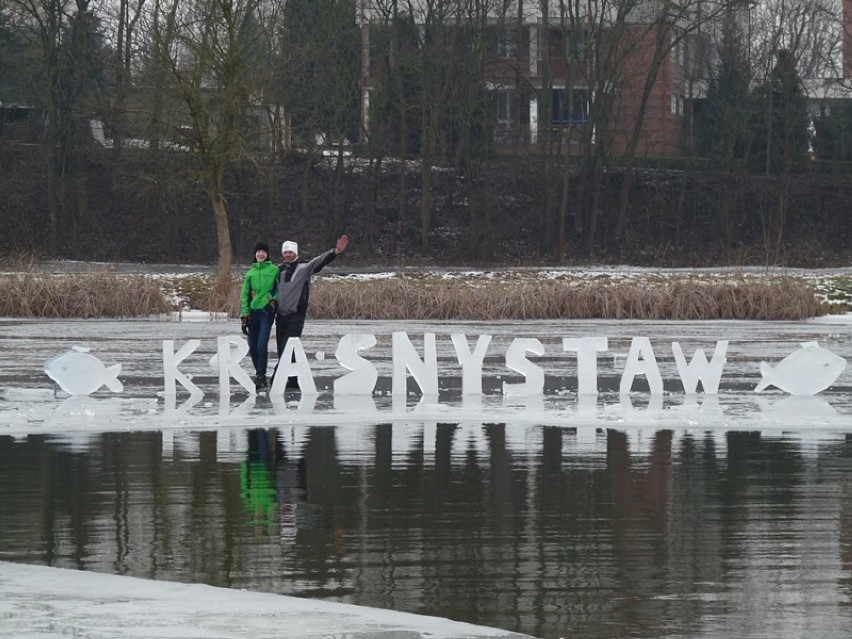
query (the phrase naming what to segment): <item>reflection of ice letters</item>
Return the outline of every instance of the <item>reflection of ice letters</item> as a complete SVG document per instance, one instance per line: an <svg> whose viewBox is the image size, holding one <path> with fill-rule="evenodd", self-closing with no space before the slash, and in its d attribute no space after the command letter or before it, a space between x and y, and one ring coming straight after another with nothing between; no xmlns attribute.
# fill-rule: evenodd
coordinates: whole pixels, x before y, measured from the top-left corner
<svg viewBox="0 0 852 639"><path fill-rule="evenodd" d="M804 427L812 428L816 426L830 426L836 423L838 416L837 411L827 402L823 399L815 396L791 395L777 402L771 403L758 396L755 400L762 414L771 420L771 423L792 427Z"/></svg>
<svg viewBox="0 0 852 639"><path fill-rule="evenodd" d="M204 395L197 393L192 393L178 408L176 394L165 394L164 414L171 417L187 414L197 405L202 401Z"/></svg>
<svg viewBox="0 0 852 639"><path fill-rule="evenodd" d="M280 394L274 394L270 393L270 402L277 416L286 416L292 412L297 412L303 414L309 414L314 412L318 397L318 393L302 393L297 400L286 401L283 392Z"/></svg>
<svg viewBox="0 0 852 639"><path fill-rule="evenodd" d="M335 394L333 402L334 409L339 412L350 416L359 413L370 415L376 412L376 405L372 395L362 394L344 394Z"/></svg>

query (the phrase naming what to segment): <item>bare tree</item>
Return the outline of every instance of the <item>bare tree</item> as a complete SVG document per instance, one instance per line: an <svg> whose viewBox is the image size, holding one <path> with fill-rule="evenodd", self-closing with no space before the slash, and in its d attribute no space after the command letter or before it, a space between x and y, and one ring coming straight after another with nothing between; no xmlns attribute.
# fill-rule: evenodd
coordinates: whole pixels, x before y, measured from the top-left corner
<svg viewBox="0 0 852 639"><path fill-rule="evenodd" d="M181 141L190 145L199 160L198 174L211 204L216 228L218 253L217 290L225 294L230 287L233 256L225 180L227 172L237 163L249 156L250 138L256 133L247 126L246 115L262 93L266 81L258 71L257 59L264 54L257 49L265 41L257 35L263 29L258 17L260 0L172 0L170 5L162 6L164 13L155 15L158 27L154 41L159 62L167 73L163 89L180 101L187 128L177 129L186 135Z"/></svg>
<svg viewBox="0 0 852 639"><path fill-rule="evenodd" d="M116 154L120 153L127 132L126 119L126 102L133 78L134 65L137 55L137 26L144 17L144 11L147 0L118 0L117 6L110 7L117 12L111 17L113 24L113 44L114 54L113 71L114 81L110 104L110 125L112 141Z"/></svg>
<svg viewBox="0 0 852 639"><path fill-rule="evenodd" d="M41 72L41 100L47 123L43 145L49 209L49 244L52 252L58 252L61 226L65 216L65 201L63 196L64 174L61 160L62 154L60 147L61 135L59 124L61 118L61 80L60 51L62 35L67 23L67 13L71 5L70 0L9 0L8 8L11 22L29 41L40 54L39 64Z"/></svg>

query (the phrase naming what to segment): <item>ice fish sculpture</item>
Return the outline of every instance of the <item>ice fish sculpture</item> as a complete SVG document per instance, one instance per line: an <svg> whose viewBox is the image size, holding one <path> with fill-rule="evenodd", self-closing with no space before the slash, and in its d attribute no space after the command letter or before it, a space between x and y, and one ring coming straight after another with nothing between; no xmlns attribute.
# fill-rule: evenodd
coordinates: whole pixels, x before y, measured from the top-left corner
<svg viewBox="0 0 852 639"><path fill-rule="evenodd" d="M119 364L106 368L98 358L88 353L88 349L72 346L72 350L52 358L44 366L45 373L58 384L61 389L71 395L89 395L105 385L113 392L121 392L124 388L118 377L121 371L121 365Z"/></svg>
<svg viewBox="0 0 852 639"><path fill-rule="evenodd" d="M817 342L801 343L801 349L786 357L773 368L763 361L760 366L762 378L754 392L761 392L769 386L774 386L793 395L814 395L831 386L844 370L847 363L845 359L819 346Z"/></svg>

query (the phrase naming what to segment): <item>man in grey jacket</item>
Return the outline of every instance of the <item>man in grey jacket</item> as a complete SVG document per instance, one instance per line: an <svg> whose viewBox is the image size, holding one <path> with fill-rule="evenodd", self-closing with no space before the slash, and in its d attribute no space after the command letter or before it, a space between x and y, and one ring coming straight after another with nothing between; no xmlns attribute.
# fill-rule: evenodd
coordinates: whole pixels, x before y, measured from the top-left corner
<svg viewBox="0 0 852 639"><path fill-rule="evenodd" d="M343 235L338 239L335 247L306 262L299 262L298 257L298 244L293 241L285 241L282 245L283 262L279 265L280 273L278 283L276 325L276 343L279 362L289 337L301 337L308 307L311 277L345 251L349 242L348 235ZM287 387L294 387L295 379L289 379Z"/></svg>

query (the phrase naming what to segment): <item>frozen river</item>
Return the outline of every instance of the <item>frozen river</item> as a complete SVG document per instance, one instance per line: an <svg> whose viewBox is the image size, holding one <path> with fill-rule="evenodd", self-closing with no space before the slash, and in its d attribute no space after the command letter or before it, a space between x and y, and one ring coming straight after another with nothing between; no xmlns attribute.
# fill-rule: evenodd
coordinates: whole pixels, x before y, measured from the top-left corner
<svg viewBox="0 0 852 639"><path fill-rule="evenodd" d="M378 419L505 419L526 424L600 428L744 428L750 430L841 429L852 421L852 367L847 366L827 390L813 397L790 396L773 388L761 393L753 392L761 380L761 361L773 366L811 341L852 362L852 324L848 315L801 322L759 322L531 321L519 323L309 322L303 341L319 394L314 396L254 398L232 382L230 397L220 397L217 372L208 362L216 353L218 336L239 334L236 321L208 321L203 313L193 321L0 321L0 433L16 436L44 430L73 431L160 428L179 422L185 427L299 424L373 423ZM87 348L108 367L120 363L124 393L110 393L106 388L88 397L66 397L43 372L45 362L77 345ZM407 401L391 398L392 332L404 331L421 352L424 333L436 334L440 394L421 397L414 379L410 379ZM372 397L333 396L332 381L346 372L333 356L342 335L373 334L377 343L363 355L378 369L378 380ZM717 395L684 395L671 344L678 342L688 361L699 348L711 357L718 339L730 343ZM520 376L506 366L506 351L515 338L538 338L545 353L528 358L544 370L544 392L527 398L502 396L501 384L520 382ZM632 337L648 337L663 381L664 394L650 396L644 377L636 377L630 397L618 392ZM482 368L482 396L461 396L461 370L449 335L463 332L473 345L478 335L493 335ZM609 350L598 354L597 373L598 400L578 395L576 354L563 351L562 338L606 336ZM163 340L173 340L175 351L191 340L199 340L199 346L179 367L204 393L191 396L178 384L176 397L164 397ZM242 367L251 369L246 356Z"/></svg>
<svg viewBox="0 0 852 639"><path fill-rule="evenodd" d="M217 373L209 366L219 336L238 334L238 323L199 318L194 321L0 321L0 560L248 590L445 618L540 637L841 637L852 624L852 372L849 366L819 395L798 398L772 388L757 394L762 361L773 367L811 341L852 363L852 322L848 316L801 322L663 322L545 321L513 323L309 322L303 339L319 394L255 398L232 386L230 396L220 397ZM74 346L86 347L107 366L121 364L122 394L103 389L88 397L66 397L43 372L44 362ZM425 333L436 334L440 393L424 398L410 379L408 396L392 397L392 332L404 331L419 350ZM375 334L377 344L364 354L380 375L373 396L335 396L330 388L343 371L333 355L343 334ZM710 358L719 339L729 344L717 395L684 394L671 345L677 341L688 359L700 348ZM538 338L545 352L532 360L545 371L544 392L526 397L502 396L501 384L521 381L506 365L506 351L515 338ZM493 336L482 367L482 395L462 396L462 373L449 335ZM628 395L618 392L633 337L649 338L665 392L651 395L642 376ZM578 396L576 356L563 350L562 338L607 337L608 349L597 356L598 396ZM180 366L204 394L164 396L163 340L174 340L175 349L196 338L200 346ZM25 578L0 568L0 599ZM403 638L425 636L426 623L394 626ZM177 607L165 607L164 616L187 623ZM334 612L328 613L328 632L341 629ZM191 636L217 636L207 623ZM467 631L443 628L447 636L476 636ZM38 580L25 583L37 599ZM320 620L310 636L324 636ZM353 625L352 637L369 637Z"/></svg>

